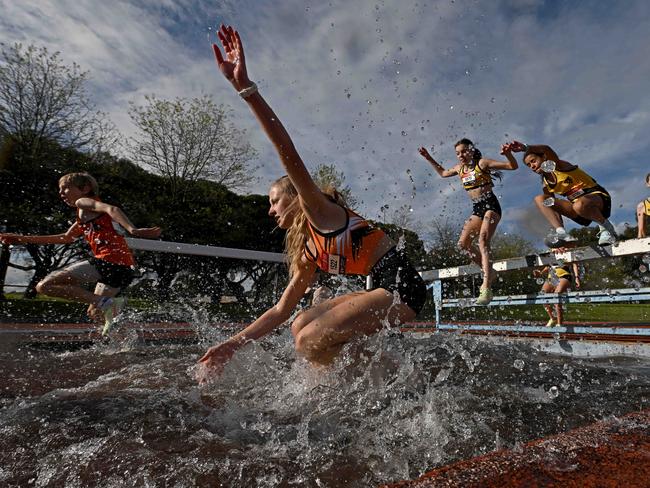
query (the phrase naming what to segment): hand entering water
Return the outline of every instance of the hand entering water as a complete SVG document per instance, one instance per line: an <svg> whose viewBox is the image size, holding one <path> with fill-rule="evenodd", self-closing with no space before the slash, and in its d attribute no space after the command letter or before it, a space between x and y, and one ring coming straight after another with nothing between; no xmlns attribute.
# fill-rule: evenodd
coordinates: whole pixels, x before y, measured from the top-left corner
<svg viewBox="0 0 650 488"><path fill-rule="evenodd" d="M225 365L232 357L239 347L239 345L231 341L227 341L210 348L199 360L199 367L196 374L196 378L200 385L206 384L212 378L221 374Z"/></svg>

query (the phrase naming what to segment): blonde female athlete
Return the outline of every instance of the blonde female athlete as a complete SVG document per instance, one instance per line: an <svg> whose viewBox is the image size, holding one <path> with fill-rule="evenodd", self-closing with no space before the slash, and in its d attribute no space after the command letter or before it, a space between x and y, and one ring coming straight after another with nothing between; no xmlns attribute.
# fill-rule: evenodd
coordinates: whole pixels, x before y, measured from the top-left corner
<svg viewBox="0 0 650 488"><path fill-rule="evenodd" d="M475 302L479 305L487 305L492 299L491 284L497 276L491 265L490 258L490 243L502 215L501 208L497 198L493 191L493 176L501 177L497 170L515 170L518 166L516 159L512 156L511 151L503 146L501 152L509 161L498 161L481 157L481 153L469 139L463 138L454 145L458 162L453 168L447 170L436 161L424 147L419 147L419 152L433 167L440 176L444 178L455 176L459 176L463 187L467 192L473 203L472 214L466 222L459 238L458 246L469 253L470 258L483 269L483 279L479 296ZM478 236L478 251L473 245Z"/></svg>
<svg viewBox="0 0 650 488"><path fill-rule="evenodd" d="M262 337L289 319L295 307L312 281L317 268L328 273L370 275L374 284L372 290L350 293L326 300L300 314L291 325L296 351L315 365L325 365L331 363L345 343L356 337L376 333L386 320L393 325L413 319L422 307L427 294L423 280L389 237L350 210L341 205L336 194L326 196L314 182L284 127L248 76L243 46L239 34L231 27L221 26L218 35L225 52L225 57L217 46L213 47L219 69L248 105L277 152L287 175L274 182L269 191L270 210L269 215L275 219L279 227L287 230L286 245L290 269L290 281L277 304L240 332L222 343L211 347L200 360L199 381L204 382L211 375L220 371L238 349Z"/></svg>

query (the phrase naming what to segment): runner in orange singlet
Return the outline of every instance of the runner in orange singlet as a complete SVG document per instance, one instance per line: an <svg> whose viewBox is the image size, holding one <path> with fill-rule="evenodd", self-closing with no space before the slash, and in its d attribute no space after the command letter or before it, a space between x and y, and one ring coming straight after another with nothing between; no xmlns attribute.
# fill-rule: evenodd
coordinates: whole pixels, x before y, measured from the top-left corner
<svg viewBox="0 0 650 488"><path fill-rule="evenodd" d="M96 317L99 313L103 314L105 321L102 334L106 335L112 326L114 317L120 312L125 303L124 298L116 296L131 282L135 263L132 254L124 238L114 230L113 221L117 222L131 234L137 237L148 238L158 238L161 231L159 227L147 228L135 228L122 210L115 206L101 202L98 196L98 185L95 179L87 173L71 173L59 178L59 194L66 204L77 209L77 220L65 233L53 235L22 235L6 233L0 235L0 242L4 244L67 244L82 236L90 245L93 255L89 260L78 262L50 274L37 284L37 291L45 295L75 300L89 304L88 312L91 317ZM87 284L97 284L93 293L83 287Z"/></svg>

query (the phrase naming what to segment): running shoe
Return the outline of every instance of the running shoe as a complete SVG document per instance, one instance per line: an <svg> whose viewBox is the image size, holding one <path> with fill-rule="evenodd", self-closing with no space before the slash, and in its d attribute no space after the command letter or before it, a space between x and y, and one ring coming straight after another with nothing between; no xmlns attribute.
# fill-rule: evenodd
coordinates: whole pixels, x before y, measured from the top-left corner
<svg viewBox="0 0 650 488"><path fill-rule="evenodd" d="M546 327L553 327L557 324L555 320L556 319L550 318L546 324Z"/></svg>
<svg viewBox="0 0 650 488"><path fill-rule="evenodd" d="M121 297L115 297L104 301L100 307L103 313L105 318L105 322L102 331L102 336L107 336L108 334L115 324L115 320L117 316L121 313L126 304L125 298Z"/></svg>
<svg viewBox="0 0 650 488"><path fill-rule="evenodd" d="M493 294L490 288L481 288L480 293L476 301L476 305L486 305L490 303L493 297Z"/></svg>
<svg viewBox="0 0 650 488"><path fill-rule="evenodd" d="M559 233L555 231L550 232L544 240L545 245L550 248L556 248L565 247L568 243L572 243L577 241L578 239L566 233Z"/></svg>
<svg viewBox="0 0 650 488"><path fill-rule="evenodd" d="M598 244L600 246L608 245L612 245L616 244L617 240L616 236L604 229L599 232L598 237L599 237Z"/></svg>

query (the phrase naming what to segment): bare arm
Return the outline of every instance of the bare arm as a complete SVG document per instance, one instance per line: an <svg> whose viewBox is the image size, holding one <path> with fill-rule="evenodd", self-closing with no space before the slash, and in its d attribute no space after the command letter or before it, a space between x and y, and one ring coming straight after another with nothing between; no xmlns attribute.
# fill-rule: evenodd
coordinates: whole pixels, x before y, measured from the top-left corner
<svg viewBox="0 0 650 488"><path fill-rule="evenodd" d="M420 146L419 152L422 156L425 159L432 165L434 169L441 177L445 178L453 176L458 175L458 166L455 166L451 169L447 170L442 167L430 154L426 148Z"/></svg>
<svg viewBox="0 0 650 488"><path fill-rule="evenodd" d="M553 161L560 164L565 163L571 166L571 164L565 161L559 159L559 157L555 151L551 147L547 145L528 145L516 140L511 142L504 145L503 148L507 148L509 151L516 152L523 152L530 151L534 153L543 155L544 159Z"/></svg>
<svg viewBox="0 0 650 488"><path fill-rule="evenodd" d="M83 233L75 222L65 233L53 235L23 235L8 233L0 234L0 243L5 244L35 244L39 245L56 244L67 244L72 242Z"/></svg>
<svg viewBox="0 0 650 488"><path fill-rule="evenodd" d="M137 228L134 226L126 215L119 207L102 202L89 198L81 198L75 202L77 208L94 212L108 214L111 218L113 220L119 224L131 234L137 237L150 238L156 238L160 236L161 230L159 227L145 228Z"/></svg>
<svg viewBox="0 0 650 488"><path fill-rule="evenodd" d="M579 274L579 268L577 263L572 263L572 267L573 273L576 289L580 289L581 287L581 282Z"/></svg>
<svg viewBox="0 0 650 488"><path fill-rule="evenodd" d="M283 323L288 319L314 277L316 269L315 265L305 260L290 282L277 304L268 310L243 330L224 342L212 347L200 358L199 362L218 371L229 361L236 351L251 341L261 338Z"/></svg>
<svg viewBox="0 0 650 488"><path fill-rule="evenodd" d="M548 266L546 266L541 269L534 269L533 272L532 271L534 277L539 277L545 275L543 274L547 274L550 269Z"/></svg>
<svg viewBox="0 0 650 488"><path fill-rule="evenodd" d="M332 227L332 216L338 216L334 228L338 226L339 220L345 217L338 206L325 197L310 175L285 128L277 116L258 91L254 89L245 99L267 136L274 146L289 177L296 189L301 200L302 206L310 221L319 229L326 229ZM238 92L255 86L248 77L243 46L239 33L229 26L222 25L218 34L225 53L225 59L217 45L213 44L213 48L219 69Z"/></svg>
<svg viewBox="0 0 650 488"><path fill-rule="evenodd" d="M518 163L516 159L513 155L509 145L503 144L501 149L501 153L506 157L507 161L500 161L491 159L483 158L478 162L480 169L507 170L514 170L518 168Z"/></svg>

